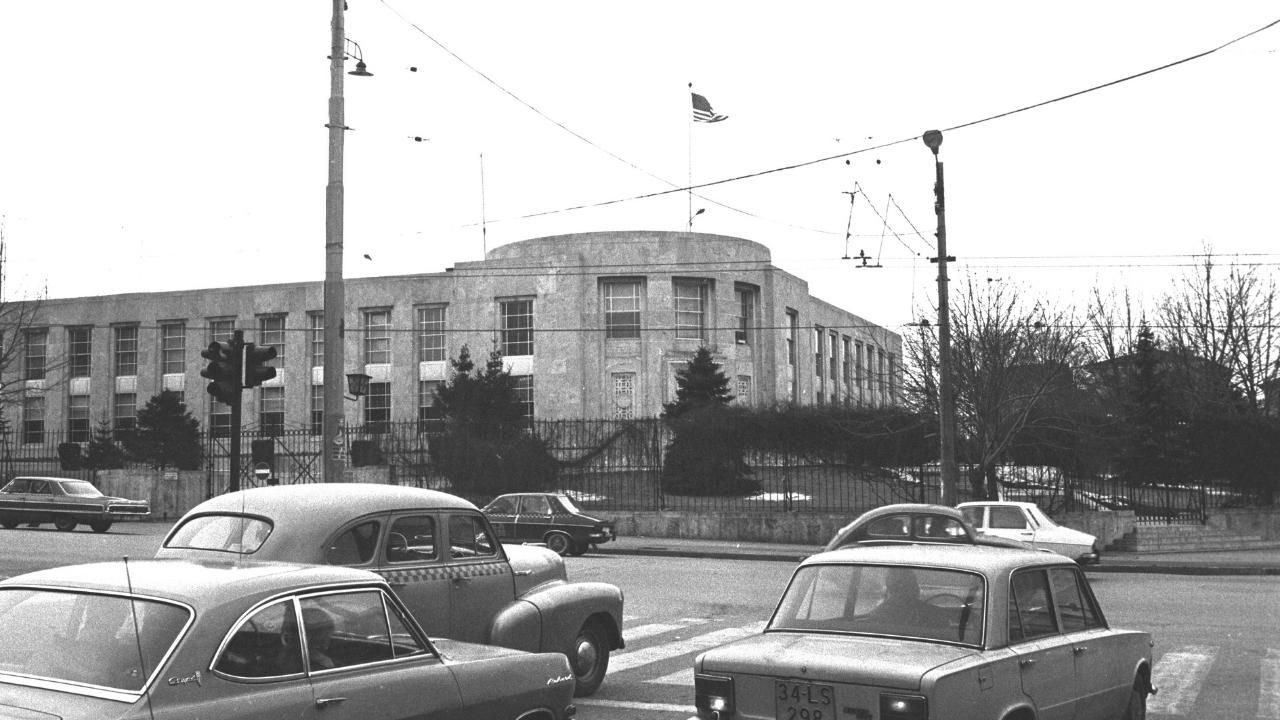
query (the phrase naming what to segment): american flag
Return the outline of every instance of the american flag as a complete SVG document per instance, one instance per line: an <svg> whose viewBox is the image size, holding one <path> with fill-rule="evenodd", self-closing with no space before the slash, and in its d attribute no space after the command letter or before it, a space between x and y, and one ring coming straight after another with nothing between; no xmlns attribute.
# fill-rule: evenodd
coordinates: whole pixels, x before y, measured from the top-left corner
<svg viewBox="0 0 1280 720"><path fill-rule="evenodd" d="M728 116L715 113L706 97L696 93L692 93L693 120L697 122L712 123L722 121L728 118Z"/></svg>

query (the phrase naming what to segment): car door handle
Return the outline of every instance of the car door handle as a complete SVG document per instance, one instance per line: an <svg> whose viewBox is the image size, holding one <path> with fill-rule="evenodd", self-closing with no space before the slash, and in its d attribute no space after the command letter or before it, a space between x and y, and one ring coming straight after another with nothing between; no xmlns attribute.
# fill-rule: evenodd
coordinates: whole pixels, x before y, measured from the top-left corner
<svg viewBox="0 0 1280 720"><path fill-rule="evenodd" d="M1024 658L1019 661L1019 666L1026 668L1032 667L1036 662L1036 660L1032 658Z"/></svg>
<svg viewBox="0 0 1280 720"><path fill-rule="evenodd" d="M345 701L348 698L342 697L331 697L327 698L316 698L315 704L321 708L340 703Z"/></svg>
<svg viewBox="0 0 1280 720"><path fill-rule="evenodd" d="M513 572L513 576L528 576L533 574L533 570L518 570Z"/></svg>
<svg viewBox="0 0 1280 720"><path fill-rule="evenodd" d="M1073 646L1073 653L1077 655L1081 654L1088 651L1088 647L1083 645L1079 646Z"/></svg>
<svg viewBox="0 0 1280 720"><path fill-rule="evenodd" d="M470 582L470 578L465 576L461 576L453 578L453 584L464 584Z"/></svg>

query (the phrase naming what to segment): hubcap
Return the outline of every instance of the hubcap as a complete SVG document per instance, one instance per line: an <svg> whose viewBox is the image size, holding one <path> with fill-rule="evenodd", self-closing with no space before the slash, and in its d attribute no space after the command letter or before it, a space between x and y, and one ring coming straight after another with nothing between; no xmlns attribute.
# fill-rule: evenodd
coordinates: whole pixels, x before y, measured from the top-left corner
<svg viewBox="0 0 1280 720"><path fill-rule="evenodd" d="M592 671L598 659L597 651L594 645L585 637L580 636L577 640L576 647L576 652L575 673L580 676L584 675Z"/></svg>

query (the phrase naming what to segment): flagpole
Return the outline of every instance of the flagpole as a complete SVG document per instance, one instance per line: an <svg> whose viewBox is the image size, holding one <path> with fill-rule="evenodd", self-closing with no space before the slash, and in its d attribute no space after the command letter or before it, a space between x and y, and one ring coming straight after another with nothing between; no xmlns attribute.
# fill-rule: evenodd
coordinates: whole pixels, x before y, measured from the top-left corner
<svg viewBox="0 0 1280 720"><path fill-rule="evenodd" d="M687 213L687 224L686 231L691 233L692 211L692 138L693 116L691 112L688 112L687 117L688 149L687 170L688 170L687 187L687 198L688 202ZM690 96L692 98L692 84L691 81L688 85Z"/></svg>

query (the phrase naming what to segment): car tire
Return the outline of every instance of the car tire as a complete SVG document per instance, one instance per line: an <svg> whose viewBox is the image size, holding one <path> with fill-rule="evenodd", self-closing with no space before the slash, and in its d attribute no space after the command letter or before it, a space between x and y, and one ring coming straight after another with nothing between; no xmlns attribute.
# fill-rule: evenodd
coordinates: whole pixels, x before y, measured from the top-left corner
<svg viewBox="0 0 1280 720"><path fill-rule="evenodd" d="M70 532L74 530L78 523L72 518L56 517L53 522L57 530L65 532Z"/></svg>
<svg viewBox="0 0 1280 720"><path fill-rule="evenodd" d="M580 556L586 553L588 548L588 544L580 542L573 542L568 552L569 555L574 556Z"/></svg>
<svg viewBox="0 0 1280 720"><path fill-rule="evenodd" d="M547 547L554 552L561 556L568 554L573 546L570 536L562 532L551 532L546 535L544 539Z"/></svg>
<svg viewBox="0 0 1280 720"><path fill-rule="evenodd" d="M608 667L610 651L606 633L600 623L595 620L588 620L583 626L574 640L569 659L576 681L574 696L579 697L589 696L595 693L603 682Z"/></svg>
<svg viewBox="0 0 1280 720"><path fill-rule="evenodd" d="M12 529L16 528L19 524L18 522L6 520L7 521L0 522L0 525L7 529Z"/></svg>
<svg viewBox="0 0 1280 720"><path fill-rule="evenodd" d="M112 525L112 521L104 520L97 520L89 522L89 524L94 533L104 533L108 531Z"/></svg>
<svg viewBox="0 0 1280 720"><path fill-rule="evenodd" d="M1124 715L1122 720L1146 720L1147 715L1146 710L1146 703L1147 695L1145 679L1141 676L1135 679Z"/></svg>

